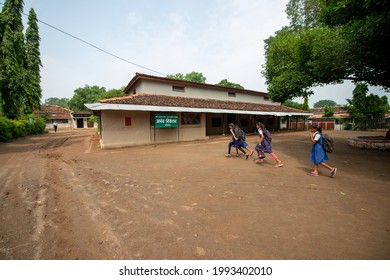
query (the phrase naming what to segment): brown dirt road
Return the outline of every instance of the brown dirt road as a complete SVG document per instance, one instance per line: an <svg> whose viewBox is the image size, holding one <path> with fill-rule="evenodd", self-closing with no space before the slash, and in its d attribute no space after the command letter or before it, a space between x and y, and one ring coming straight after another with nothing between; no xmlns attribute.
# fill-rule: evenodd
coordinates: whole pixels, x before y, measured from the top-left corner
<svg viewBox="0 0 390 280"><path fill-rule="evenodd" d="M339 168L337 176L331 179L324 168L320 177L313 177L306 175L313 166L309 161L310 143L307 132L278 133L273 135L273 149L285 164L283 168L274 168L270 155L262 165L254 164L254 159L224 158L229 137L217 137L207 141L107 150L99 149L92 130L62 130L0 144L0 259L179 259L390 259L390 152L361 150L349 147L346 139L353 135L379 135L372 132L330 131L336 142L336 153L330 155L330 164ZM254 146L258 136L248 136L249 146Z"/></svg>

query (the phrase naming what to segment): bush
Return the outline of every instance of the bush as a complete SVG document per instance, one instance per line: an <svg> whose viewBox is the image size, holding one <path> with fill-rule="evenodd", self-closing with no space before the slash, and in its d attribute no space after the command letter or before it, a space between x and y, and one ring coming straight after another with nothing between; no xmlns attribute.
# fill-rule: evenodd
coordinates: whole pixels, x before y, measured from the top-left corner
<svg viewBox="0 0 390 280"><path fill-rule="evenodd" d="M13 137L13 132L12 134L13 128L13 126L12 121L4 117L0 117L0 141L8 141L12 139Z"/></svg>
<svg viewBox="0 0 390 280"><path fill-rule="evenodd" d="M4 142L16 138L20 137L24 137L31 134L35 134L42 133L44 130L46 125L45 120L41 119L19 120L10 120L4 117L0 117L0 141Z"/></svg>

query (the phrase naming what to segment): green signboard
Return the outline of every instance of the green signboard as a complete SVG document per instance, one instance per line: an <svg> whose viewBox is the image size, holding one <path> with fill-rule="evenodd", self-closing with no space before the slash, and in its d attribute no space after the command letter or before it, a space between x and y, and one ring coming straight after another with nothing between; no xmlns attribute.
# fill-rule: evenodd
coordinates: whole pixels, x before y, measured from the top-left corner
<svg viewBox="0 0 390 280"><path fill-rule="evenodd" d="M155 128L177 128L179 119L177 115L155 114L155 122L154 124Z"/></svg>

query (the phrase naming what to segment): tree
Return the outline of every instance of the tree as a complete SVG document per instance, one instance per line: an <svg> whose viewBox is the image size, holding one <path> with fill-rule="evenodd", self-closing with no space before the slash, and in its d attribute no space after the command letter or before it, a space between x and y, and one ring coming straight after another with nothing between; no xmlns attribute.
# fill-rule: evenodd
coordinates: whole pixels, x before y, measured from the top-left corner
<svg viewBox="0 0 390 280"><path fill-rule="evenodd" d="M79 88L74 91L75 93L72 98L68 101L68 105L71 110L76 111L81 111L88 110L84 104L89 103L94 103L99 101L99 100L117 97L121 97L125 96L123 89L112 89L108 91L104 87L84 85L86 86L83 88Z"/></svg>
<svg viewBox="0 0 390 280"><path fill-rule="evenodd" d="M331 100L321 100L319 101L315 103L314 103L313 107L316 108L321 108L327 106L333 106L333 107L337 105L337 103L335 101Z"/></svg>
<svg viewBox="0 0 390 280"><path fill-rule="evenodd" d="M40 55L40 40L38 26L38 22L37 17L35 11L31 8L29 13L28 20L28 27L26 31L26 61L27 65L28 85L28 89L26 99L26 114L31 113L35 109L40 109L40 100L42 97L42 92L40 84L41 80L40 71L41 62Z"/></svg>
<svg viewBox="0 0 390 280"><path fill-rule="evenodd" d="M341 83L346 80L357 82L364 81L371 85L380 86L387 90L390 86L390 62L388 49L390 49L389 31L390 25L390 1L355 0L291 0L286 9L290 19L290 26L282 28L276 35L265 40L266 62L262 72L266 79L270 96L275 101L282 102L295 97L303 97L308 94L313 94L311 87Z"/></svg>
<svg viewBox="0 0 390 280"><path fill-rule="evenodd" d="M367 97L368 87L366 83L360 83L356 85L354 90L352 99L347 99L348 104L346 108L349 114L349 118L354 121L358 123L366 119L370 119L383 118L390 108L387 96L380 97L377 95L371 94Z"/></svg>
<svg viewBox="0 0 390 280"><path fill-rule="evenodd" d="M317 25L317 21L319 10L318 0L290 0L287 5L286 9L286 13L289 20L291 29L297 31L306 28L312 28Z"/></svg>
<svg viewBox="0 0 390 280"><path fill-rule="evenodd" d="M303 104L301 104L297 102L290 100L286 100L286 101L282 103L282 105L293 108L300 109L301 109Z"/></svg>
<svg viewBox="0 0 390 280"><path fill-rule="evenodd" d="M216 85L227 87L242 89L244 89L244 87L239 84L233 83L229 81L226 79L222 80Z"/></svg>
<svg viewBox="0 0 390 280"><path fill-rule="evenodd" d="M325 106L324 109L324 115L322 116L327 117L332 117L334 114L334 107L332 106Z"/></svg>
<svg viewBox="0 0 390 280"><path fill-rule="evenodd" d="M308 104L308 100L309 99L305 98L303 103L302 104L291 100L288 100L282 103L282 105L289 107L307 111L310 109Z"/></svg>
<svg viewBox="0 0 390 280"><path fill-rule="evenodd" d="M24 39L22 17L23 6L24 4L22 0L5 0L1 15L1 32L2 30L0 49L0 97L1 95L0 105L5 116L11 119L17 119L21 117L25 110L25 103L28 90L28 75L26 69L26 55L24 43Z"/></svg>
<svg viewBox="0 0 390 280"><path fill-rule="evenodd" d="M74 111L83 111L88 110L85 106L84 104L88 103L92 103L96 102L99 98L100 95L106 92L106 89L103 87L85 85L85 87L76 89L74 92L75 93L68 103L70 109Z"/></svg>
<svg viewBox="0 0 390 280"><path fill-rule="evenodd" d="M183 80L199 83L205 83L206 79L206 77L204 77L202 73L193 71L193 72L183 75L182 73L178 73L174 75L168 75L166 76L167 78Z"/></svg>
<svg viewBox="0 0 390 280"><path fill-rule="evenodd" d="M50 97L52 98L45 99L45 104L48 105L55 105L59 106L63 108L68 108L68 104L69 100L68 98L62 98Z"/></svg>
<svg viewBox="0 0 390 280"><path fill-rule="evenodd" d="M125 96L125 94L122 89L112 89L105 92L100 93L96 100L95 101L95 102L99 100L108 99L110 98L121 97Z"/></svg>

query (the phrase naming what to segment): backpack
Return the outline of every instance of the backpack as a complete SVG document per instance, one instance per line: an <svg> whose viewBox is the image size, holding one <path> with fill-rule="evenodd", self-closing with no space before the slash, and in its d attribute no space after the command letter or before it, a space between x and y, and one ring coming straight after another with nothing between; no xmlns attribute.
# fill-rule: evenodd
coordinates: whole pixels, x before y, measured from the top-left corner
<svg viewBox="0 0 390 280"><path fill-rule="evenodd" d="M240 128L241 139L242 141L246 141L246 139L245 132L241 129Z"/></svg>
<svg viewBox="0 0 390 280"><path fill-rule="evenodd" d="M332 153L334 150L333 140L330 136L326 134L322 134L322 146L326 153Z"/></svg>
<svg viewBox="0 0 390 280"><path fill-rule="evenodd" d="M240 141L241 140L245 141L245 132L240 128L238 128L237 133L237 137Z"/></svg>
<svg viewBox="0 0 390 280"><path fill-rule="evenodd" d="M265 131L263 132L264 134L264 136L266 140L269 144L271 144L272 138L269 131L267 131L269 130L265 128Z"/></svg>

